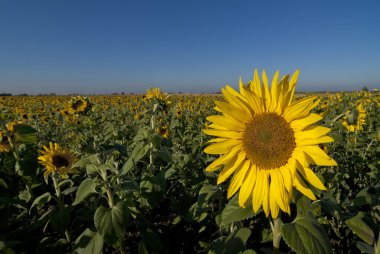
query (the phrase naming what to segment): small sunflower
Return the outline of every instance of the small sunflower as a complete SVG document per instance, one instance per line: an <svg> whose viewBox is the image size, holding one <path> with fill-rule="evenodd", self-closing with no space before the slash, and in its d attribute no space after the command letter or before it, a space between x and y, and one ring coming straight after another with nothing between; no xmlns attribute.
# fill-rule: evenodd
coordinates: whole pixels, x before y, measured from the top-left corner
<svg viewBox="0 0 380 254"><path fill-rule="evenodd" d="M240 188L238 199L240 207L245 207L248 200L252 203L254 212L262 207L266 215L277 219L280 210L290 214L290 203L293 187L312 200L317 199L305 182L306 181L318 189L325 190L325 186L310 168L309 164L332 166L338 165L320 148L318 144L333 142L332 138L326 135L330 130L329 128L312 125L323 118L319 115L310 112L318 103L313 96L293 101L298 72L297 70L289 81L289 74L284 77L278 83L279 71L275 73L270 89L267 76L264 70L262 76L262 86L256 69L253 80L247 86L240 80L240 94L228 85L222 91L227 102L216 101L216 110L223 114L206 117L212 123L203 133L218 137L209 141L213 143L204 149L207 154L223 155L215 160L205 170L211 172L223 167L218 177L217 184L223 183L232 175L232 179L228 188L227 197L231 198Z"/></svg>
<svg viewBox="0 0 380 254"><path fill-rule="evenodd" d="M84 113L89 110L90 104L88 98L81 96L72 97L68 104L67 107L68 112L72 114L79 114Z"/></svg>
<svg viewBox="0 0 380 254"><path fill-rule="evenodd" d="M345 126L348 132L353 132L361 130L363 130L363 126L365 125L367 115L362 103L359 103L354 110L348 111L347 111L345 116L344 116L342 124Z"/></svg>
<svg viewBox="0 0 380 254"><path fill-rule="evenodd" d="M67 178L67 174L76 171L72 167L77 160L74 154L70 151L66 149L60 147L59 144L50 142L49 147L45 146L43 148L45 149L40 151L42 155L37 158L44 167L47 170L43 173L46 180L50 173L56 172L60 174L62 178Z"/></svg>
<svg viewBox="0 0 380 254"><path fill-rule="evenodd" d="M166 139L168 138L170 134L169 132L169 128L165 125L165 126L160 127L156 129L156 132L162 137Z"/></svg>
<svg viewBox="0 0 380 254"><path fill-rule="evenodd" d="M158 88L151 88L147 90L145 95L144 96L144 100L145 100L149 102L153 101L157 102L161 105L162 105L165 110L169 105L170 107L171 101L169 100L169 96L168 94L163 92Z"/></svg>
<svg viewBox="0 0 380 254"><path fill-rule="evenodd" d="M9 152L11 149L8 139L3 133L3 132L0 131L0 153L7 152Z"/></svg>

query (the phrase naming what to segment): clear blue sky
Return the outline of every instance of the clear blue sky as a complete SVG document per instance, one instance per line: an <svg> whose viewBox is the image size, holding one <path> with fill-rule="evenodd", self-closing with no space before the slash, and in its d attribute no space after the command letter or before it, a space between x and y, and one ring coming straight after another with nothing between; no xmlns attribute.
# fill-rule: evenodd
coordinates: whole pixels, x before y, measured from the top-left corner
<svg viewBox="0 0 380 254"><path fill-rule="evenodd" d="M236 87L240 76L247 82L252 76L255 68L267 70L271 76L277 68L282 74L301 69L298 90L344 90L361 89L364 85L370 88L380 87L380 1L330 1L234 1L182 0L172 1L147 1L45 0L0 0L0 92L23 93L89 93L142 92L151 86L157 86L169 92L216 92L227 83Z"/></svg>

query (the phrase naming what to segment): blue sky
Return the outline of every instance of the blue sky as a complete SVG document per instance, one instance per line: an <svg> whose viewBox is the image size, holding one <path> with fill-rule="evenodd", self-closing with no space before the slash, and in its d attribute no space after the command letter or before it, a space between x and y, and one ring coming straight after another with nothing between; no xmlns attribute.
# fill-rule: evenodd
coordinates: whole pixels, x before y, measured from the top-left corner
<svg viewBox="0 0 380 254"><path fill-rule="evenodd" d="M283 74L300 69L298 91L313 90L345 90L360 89L364 86L371 88L380 88L380 1L221 1L189 1L140 1L54 0L38 1L5 0L0 2L0 92L23 93L86 93L143 92L151 86L157 86L168 92L217 92L227 83L236 87L240 76L246 81L252 78L254 68L265 69L271 76L277 69Z"/></svg>

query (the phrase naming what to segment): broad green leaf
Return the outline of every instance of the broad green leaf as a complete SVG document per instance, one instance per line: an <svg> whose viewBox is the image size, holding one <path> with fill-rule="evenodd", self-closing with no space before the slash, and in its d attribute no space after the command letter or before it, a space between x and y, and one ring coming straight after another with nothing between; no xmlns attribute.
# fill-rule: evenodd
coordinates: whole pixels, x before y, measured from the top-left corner
<svg viewBox="0 0 380 254"><path fill-rule="evenodd" d="M97 182L96 184L95 179L87 178L81 183L77 190L75 200L72 205L76 205L83 201L85 199L90 195L93 193L96 193Z"/></svg>
<svg viewBox="0 0 380 254"><path fill-rule="evenodd" d="M214 247L210 250L209 254L229 254L242 253L246 252L246 243L248 239L251 234L251 230L248 228L242 228L237 231L238 232L233 233L226 237L222 237L217 239L214 243ZM246 253L254 253L256 252L249 251Z"/></svg>
<svg viewBox="0 0 380 254"><path fill-rule="evenodd" d="M373 245L374 241L374 233L372 230L362 219L364 217L364 213L360 212L356 215L356 216L345 221L346 225L357 235L364 241L369 245Z"/></svg>
<svg viewBox="0 0 380 254"><path fill-rule="evenodd" d="M322 227L312 216L309 212L307 217L296 218L292 223L282 224L281 230L283 237L286 243L295 251L300 254L325 254L332 253L332 250L330 242L326 233Z"/></svg>
<svg viewBox="0 0 380 254"><path fill-rule="evenodd" d="M63 232L66 230L69 224L71 215L71 207L67 206L65 207L60 209L54 208L54 210L50 213L49 214L49 220L52 226L56 231Z"/></svg>
<svg viewBox="0 0 380 254"><path fill-rule="evenodd" d="M20 191L19 194L19 199L23 200L28 203L30 200L32 196L28 190L22 190L24 191Z"/></svg>
<svg viewBox="0 0 380 254"><path fill-rule="evenodd" d="M100 235L102 235L104 239L107 243L112 244L119 238L123 237L127 223L128 213L127 207L124 202L119 202L111 208L107 208L102 206L98 207L96 211L94 216L94 220L96 228Z"/></svg>
<svg viewBox="0 0 380 254"><path fill-rule="evenodd" d="M356 245L356 247L362 252L360 253L365 253L374 254L374 247L365 243L361 241L358 241Z"/></svg>
<svg viewBox="0 0 380 254"><path fill-rule="evenodd" d="M142 143L138 143L140 144L137 144L132 153L131 156L123 166L121 172L122 170L122 174L125 174L129 172L137 162L141 160L148 152L150 147L149 148L149 144Z"/></svg>
<svg viewBox="0 0 380 254"><path fill-rule="evenodd" d="M0 186L1 186L6 189L8 189L8 186L6 182L1 178L0 179Z"/></svg>
<svg viewBox="0 0 380 254"><path fill-rule="evenodd" d="M74 253L79 254L100 254L102 251L104 242L102 236L97 232L93 232L88 228L84 230L84 231L77 239L75 242L74 251Z"/></svg>
<svg viewBox="0 0 380 254"><path fill-rule="evenodd" d="M14 126L14 131L18 134L23 134L21 135L27 134L31 134L36 132L36 131L33 127L26 125L20 124L18 124Z"/></svg>
<svg viewBox="0 0 380 254"><path fill-rule="evenodd" d="M140 188L143 193L143 196L147 198L150 206L151 205L152 206L156 204L160 201L166 190L166 183L165 174L164 172L160 172L155 176L149 177L145 179L140 182Z"/></svg>
<svg viewBox="0 0 380 254"><path fill-rule="evenodd" d="M254 216L255 215L253 211L252 204L250 203L244 208L240 207L238 203L238 195L235 195L229 202L224 209L222 213L221 220L221 225L226 225L236 221L238 221L250 218Z"/></svg>
<svg viewBox="0 0 380 254"><path fill-rule="evenodd" d="M51 196L49 192L47 192L43 194L35 199L32 204L29 210L29 214L31 212L32 208L36 206L37 205L44 204L50 201L51 200Z"/></svg>

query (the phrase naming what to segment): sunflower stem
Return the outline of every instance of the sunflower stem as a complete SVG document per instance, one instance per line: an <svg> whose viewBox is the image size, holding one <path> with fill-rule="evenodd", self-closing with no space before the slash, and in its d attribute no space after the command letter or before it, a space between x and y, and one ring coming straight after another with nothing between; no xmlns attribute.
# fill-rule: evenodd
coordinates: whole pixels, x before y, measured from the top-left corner
<svg viewBox="0 0 380 254"><path fill-rule="evenodd" d="M150 162L151 167L153 164L153 142L150 142L150 156L149 154ZM155 128L155 115L154 117L155 112L155 108L154 107L153 113L151 117L151 128L154 132Z"/></svg>
<svg viewBox="0 0 380 254"><path fill-rule="evenodd" d="M109 207L112 208L114 205L113 198L113 194L111 190L110 185L108 181L107 174L106 170L101 170L101 175L103 179L105 182L105 188L108 200Z"/></svg>
<svg viewBox="0 0 380 254"><path fill-rule="evenodd" d="M22 175L21 170L21 159L17 146L15 142L13 142L13 139L7 128L7 127L4 121L1 121L1 126L4 131L4 133L7 138L9 144L11 148L13 154L16 160L16 165L15 170L18 175Z"/></svg>
<svg viewBox="0 0 380 254"><path fill-rule="evenodd" d="M56 173L53 173L52 176L53 184L55 189L57 200L59 210L61 210L61 212L64 208L64 203L63 203L60 189L59 182L57 179L57 177ZM67 229L65 231L65 235L67 242L71 242L71 238L69 233Z"/></svg>
<svg viewBox="0 0 380 254"><path fill-rule="evenodd" d="M282 237L281 230L281 221L280 217L277 217L277 218L272 221L274 222L270 222L271 227L273 236L273 252L274 254L278 254L280 249L280 241Z"/></svg>

